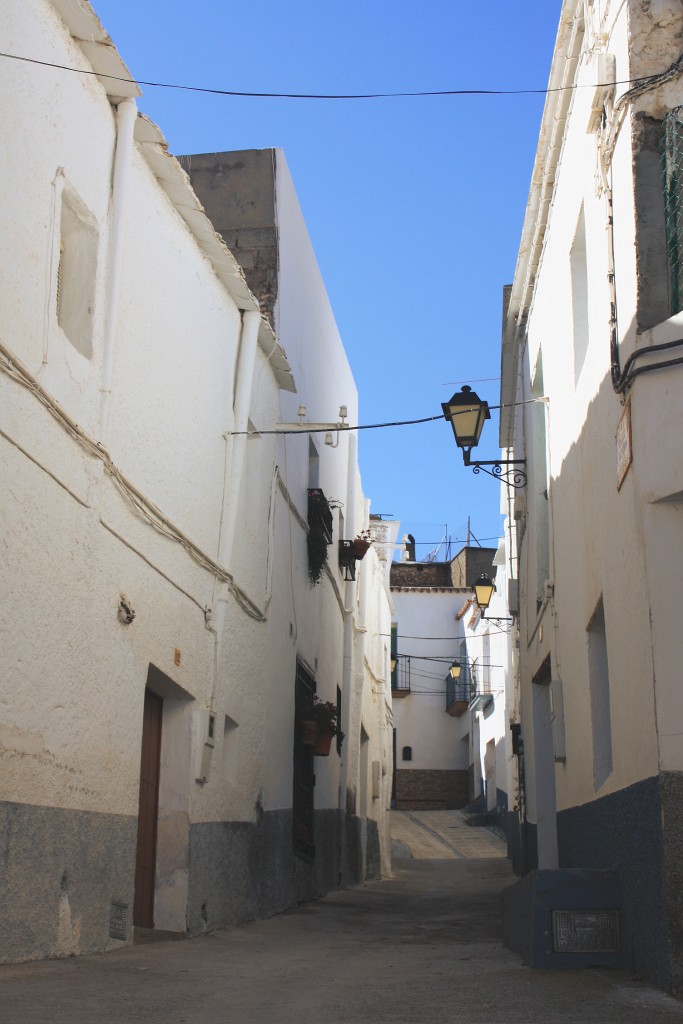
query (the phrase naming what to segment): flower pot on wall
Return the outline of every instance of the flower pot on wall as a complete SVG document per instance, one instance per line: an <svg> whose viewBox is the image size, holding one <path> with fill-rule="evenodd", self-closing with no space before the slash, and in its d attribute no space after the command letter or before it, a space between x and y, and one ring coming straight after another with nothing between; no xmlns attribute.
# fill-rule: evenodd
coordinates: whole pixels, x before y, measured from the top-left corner
<svg viewBox="0 0 683 1024"><path fill-rule="evenodd" d="M300 736L302 744L308 746L314 746L319 735L319 728L316 721L308 719L305 719L300 722Z"/></svg>
<svg viewBox="0 0 683 1024"><path fill-rule="evenodd" d="M313 746L313 754L319 756L329 756L332 740L336 734L333 729L324 729L319 732Z"/></svg>
<svg viewBox="0 0 683 1024"><path fill-rule="evenodd" d="M354 555L357 560L362 560L371 545L371 542L366 540L357 538L353 542L353 549Z"/></svg>

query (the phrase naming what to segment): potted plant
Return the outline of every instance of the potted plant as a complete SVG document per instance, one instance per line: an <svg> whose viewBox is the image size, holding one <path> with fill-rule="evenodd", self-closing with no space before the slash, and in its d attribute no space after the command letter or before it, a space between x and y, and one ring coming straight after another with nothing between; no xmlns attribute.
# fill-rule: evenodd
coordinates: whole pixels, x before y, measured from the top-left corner
<svg viewBox="0 0 683 1024"><path fill-rule="evenodd" d="M353 540L353 549L354 555L357 560L361 560L367 552L372 543L371 535L369 530L366 530Z"/></svg>
<svg viewBox="0 0 683 1024"><path fill-rule="evenodd" d="M328 756L330 751L332 739L338 735L343 740L344 734L339 727L339 719L337 707L331 702L324 702L315 696L313 702L302 713L300 722L301 740L304 745L312 746L314 755L321 756Z"/></svg>

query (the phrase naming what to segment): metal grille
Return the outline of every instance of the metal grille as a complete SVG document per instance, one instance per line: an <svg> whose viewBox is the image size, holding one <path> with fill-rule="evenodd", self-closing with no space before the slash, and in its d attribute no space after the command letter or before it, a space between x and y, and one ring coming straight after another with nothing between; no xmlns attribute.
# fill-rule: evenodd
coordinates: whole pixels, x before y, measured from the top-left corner
<svg viewBox="0 0 683 1024"><path fill-rule="evenodd" d="M670 278L671 314L679 312L683 307L683 107L677 107L664 118L661 153L665 211L667 248Z"/></svg>
<svg viewBox="0 0 683 1024"><path fill-rule="evenodd" d="M293 770L293 838L294 852L303 858L311 859L315 856L314 833L314 765L311 747L302 743L300 721L303 709L311 705L315 694L315 679L298 660L297 662L295 693L295 724Z"/></svg>
<svg viewBox="0 0 683 1024"><path fill-rule="evenodd" d="M617 910L573 911L558 911L552 911L553 931L553 947L555 952L575 953L606 952L619 952L619 916Z"/></svg>
<svg viewBox="0 0 683 1024"><path fill-rule="evenodd" d="M110 906L109 937L124 941L127 939L128 927L128 914L129 908L127 904L117 900L112 900Z"/></svg>

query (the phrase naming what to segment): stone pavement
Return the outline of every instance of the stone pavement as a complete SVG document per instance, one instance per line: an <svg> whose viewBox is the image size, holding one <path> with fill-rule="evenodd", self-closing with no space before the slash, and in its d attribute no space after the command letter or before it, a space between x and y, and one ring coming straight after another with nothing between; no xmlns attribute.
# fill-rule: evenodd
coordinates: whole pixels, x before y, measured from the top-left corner
<svg viewBox="0 0 683 1024"><path fill-rule="evenodd" d="M394 844L395 856L405 852L400 847L407 849L412 857L420 859L448 859L506 857L506 843L494 832L487 828L468 826L463 811L391 811L391 827Z"/></svg>
<svg viewBox="0 0 683 1024"><path fill-rule="evenodd" d="M393 877L337 892L266 921L255 922L184 942L141 944L107 954L0 967L0 1021L4 1024L286 1024L323 1021L327 1024L662 1024L682 1024L683 1004L614 971L592 970L566 972L532 971L499 944L499 891L513 880L508 861L500 855L465 856L457 814L448 811L437 828L435 819L412 813L402 835L407 846L439 839L452 847L444 858L411 856L395 860ZM475 829L474 842L490 843L484 829Z"/></svg>

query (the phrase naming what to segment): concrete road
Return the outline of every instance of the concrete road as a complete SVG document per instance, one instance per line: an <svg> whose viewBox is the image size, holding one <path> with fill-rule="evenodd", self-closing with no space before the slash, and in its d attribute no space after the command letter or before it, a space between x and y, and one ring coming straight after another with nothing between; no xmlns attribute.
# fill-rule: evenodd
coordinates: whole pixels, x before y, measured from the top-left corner
<svg viewBox="0 0 683 1024"><path fill-rule="evenodd" d="M619 1024L682 1024L683 1005L659 992L611 971L533 972L499 944L498 894L512 879L508 863L503 856L464 857L456 833L466 825L452 814L440 823L420 813L408 824L415 852L425 835L441 838L456 847L446 859L408 857L396 861L393 878L334 893L317 902L305 904L281 916L183 942L139 945L108 954L0 968L0 1020L5 1024L219 1024L300 1024L307 1021L335 1024ZM493 832L472 838L489 844ZM410 849L410 834L400 840Z"/></svg>

